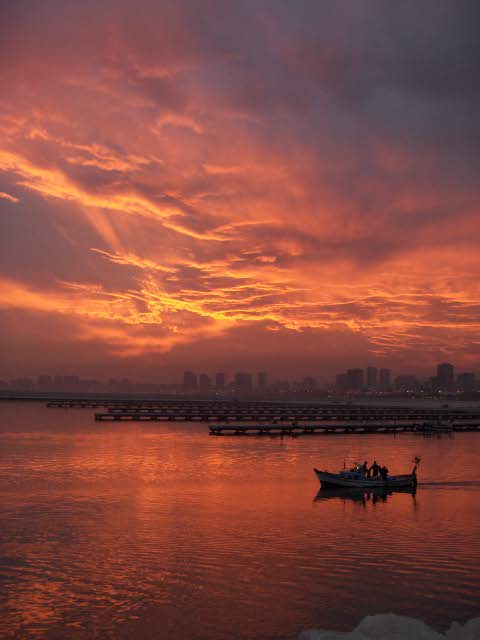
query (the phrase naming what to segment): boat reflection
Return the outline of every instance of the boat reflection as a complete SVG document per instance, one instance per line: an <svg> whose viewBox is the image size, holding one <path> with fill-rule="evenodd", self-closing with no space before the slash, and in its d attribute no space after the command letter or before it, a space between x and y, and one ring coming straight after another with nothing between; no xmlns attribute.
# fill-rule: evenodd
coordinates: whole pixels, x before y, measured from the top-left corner
<svg viewBox="0 0 480 640"><path fill-rule="evenodd" d="M320 488L315 497L314 502L332 499L337 499L345 502L350 501L366 504L370 501L373 505L379 502L386 502L394 493L409 493L415 500L416 491L416 487L401 487L393 489L384 487L374 488L356 488L334 487L332 488Z"/></svg>

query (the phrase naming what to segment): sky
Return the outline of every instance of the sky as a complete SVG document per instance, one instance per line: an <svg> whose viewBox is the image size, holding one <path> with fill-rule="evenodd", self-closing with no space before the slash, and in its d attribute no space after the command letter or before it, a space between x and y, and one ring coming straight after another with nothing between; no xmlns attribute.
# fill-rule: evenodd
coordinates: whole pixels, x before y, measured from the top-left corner
<svg viewBox="0 0 480 640"><path fill-rule="evenodd" d="M0 376L72 374L102 377L121 374L137 380L177 381L185 368L206 372L267 369L274 378L313 375L324 381L349 366L385 365L400 373L432 374L435 363L448 359L461 370L480 370L480 223L479 219L480 5L474 0L241 0L60 0L18 0L1 3L0 12Z"/></svg>

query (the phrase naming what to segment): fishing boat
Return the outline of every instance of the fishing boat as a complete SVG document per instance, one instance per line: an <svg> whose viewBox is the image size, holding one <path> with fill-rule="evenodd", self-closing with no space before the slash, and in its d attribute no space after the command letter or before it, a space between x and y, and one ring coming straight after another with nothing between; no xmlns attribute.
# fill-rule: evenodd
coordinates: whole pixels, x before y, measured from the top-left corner
<svg viewBox="0 0 480 640"><path fill-rule="evenodd" d="M385 487L391 488L402 487L414 487L417 483L417 470L420 462L420 458L414 458L415 465L411 474L399 475L387 475L385 479L380 475L371 477L367 477L364 472L362 466L357 465L351 470L343 469L337 473L333 473L326 471L321 471L315 468L314 471L322 487L374 488Z"/></svg>

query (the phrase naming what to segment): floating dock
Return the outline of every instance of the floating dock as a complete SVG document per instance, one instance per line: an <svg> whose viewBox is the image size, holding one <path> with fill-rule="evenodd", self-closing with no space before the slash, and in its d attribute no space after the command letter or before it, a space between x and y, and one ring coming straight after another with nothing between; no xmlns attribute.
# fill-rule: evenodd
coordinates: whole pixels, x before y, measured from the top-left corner
<svg viewBox="0 0 480 640"><path fill-rule="evenodd" d="M209 424L210 435L294 435L344 433L421 432L426 433L425 422L413 421L408 419L389 421L384 420L373 422L366 420L333 421L329 420L316 424L301 424L295 421L288 424L281 421L266 423L258 422L254 424ZM95 413L95 420L103 422L177 422L194 421L195 417L186 419L184 415L172 414L136 412L124 413L108 413ZM480 430L480 419L466 421L465 419L459 420L457 414L457 421L452 423L452 431L475 431ZM205 417L201 418L197 417L197 421L208 421Z"/></svg>
<svg viewBox="0 0 480 640"><path fill-rule="evenodd" d="M361 434L384 433L418 432L427 435L422 429L422 423L388 424L362 424L317 425L247 425L209 425L210 435L221 436L221 435L242 436L253 435L257 436L268 435L292 436L332 434ZM454 431L480 431L480 424L460 423L452 426ZM434 435L435 431L427 434Z"/></svg>
<svg viewBox="0 0 480 640"><path fill-rule="evenodd" d="M209 427L211 435L249 435L300 435L318 433L334 433L427 432L426 424L452 423L452 431L480 431L480 408L453 409L449 407L429 408L414 406L389 406L294 402L211 400L185 399L150 400L63 399L50 402L46 405L53 408L103 408L105 411L94 413L95 420L101 422L195 422L212 423Z"/></svg>
<svg viewBox="0 0 480 640"><path fill-rule="evenodd" d="M475 420L480 421L480 411L426 411L422 409L410 409L406 410L387 408L380 410L373 410L364 407L361 411L336 411L326 410L321 407L304 409L298 408L291 410L280 407L273 409L256 410L236 408L209 409L202 407L130 410L112 408L105 412L95 413L95 419L99 421L171 421L194 422L245 422L264 423L268 425L285 422L298 423L337 422L341 423L346 422L385 421L389 422L400 421L434 421Z"/></svg>
<svg viewBox="0 0 480 640"><path fill-rule="evenodd" d="M137 419L156 420L165 420L235 422L270 422L281 421L300 422L387 420L431 420L480 419L480 408L453 409L449 408L427 408L411 406L398 406L342 405L314 403L287 403L263 401L212 401L190 400L140 401L113 401L61 400L47 403L47 407L64 408L105 408L105 412L95 414L99 420L115 420L117 415L121 419Z"/></svg>

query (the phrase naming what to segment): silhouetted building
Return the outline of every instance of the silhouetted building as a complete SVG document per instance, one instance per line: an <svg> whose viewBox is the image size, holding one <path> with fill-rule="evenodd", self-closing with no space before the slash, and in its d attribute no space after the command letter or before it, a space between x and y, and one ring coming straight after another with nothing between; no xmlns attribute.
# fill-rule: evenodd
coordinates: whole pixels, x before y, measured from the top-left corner
<svg viewBox="0 0 480 640"><path fill-rule="evenodd" d="M364 373L362 369L357 368L347 369L348 383L348 388L352 390L362 390L364 386Z"/></svg>
<svg viewBox="0 0 480 640"><path fill-rule="evenodd" d="M63 376L56 375L53 380L53 384L56 390L57 389L62 389L63 387Z"/></svg>
<svg viewBox="0 0 480 640"><path fill-rule="evenodd" d="M310 376L305 376L302 381L302 385L303 389L307 392L311 392L315 390L318 386L317 381L315 378Z"/></svg>
<svg viewBox="0 0 480 640"><path fill-rule="evenodd" d="M77 390L79 383L79 377L77 376L64 376L63 381L64 388L68 391L72 391Z"/></svg>
<svg viewBox="0 0 480 640"><path fill-rule="evenodd" d="M476 383L475 374L472 372L465 372L457 376L457 383L460 391L470 392L475 390Z"/></svg>
<svg viewBox="0 0 480 640"><path fill-rule="evenodd" d="M252 392L252 375L247 372L237 372L235 375L234 385L235 387L235 391L242 394L247 394Z"/></svg>
<svg viewBox="0 0 480 640"><path fill-rule="evenodd" d="M419 388L418 378L414 375L400 375L395 378L395 389L398 391L413 391Z"/></svg>
<svg viewBox="0 0 480 640"><path fill-rule="evenodd" d="M366 369L367 379L367 387L372 390L377 388L378 380L378 371L376 367L369 367Z"/></svg>
<svg viewBox="0 0 480 640"><path fill-rule="evenodd" d="M37 386L38 390L43 391L47 391L52 389L53 385L53 381L51 375L42 374L38 376L37 381Z"/></svg>
<svg viewBox="0 0 480 640"><path fill-rule="evenodd" d="M197 376L194 372L190 371L185 371L183 379L183 391L186 393L192 393L198 391Z"/></svg>
<svg viewBox="0 0 480 640"><path fill-rule="evenodd" d="M217 390L223 390L225 387L225 374L222 372L218 372L215 377L215 386Z"/></svg>
<svg viewBox="0 0 480 640"><path fill-rule="evenodd" d="M391 369L381 368L379 374L379 389L382 391L387 391L391 390Z"/></svg>
<svg viewBox="0 0 480 640"><path fill-rule="evenodd" d="M12 385L13 389L21 391L31 391L33 390L34 382L32 378L28 378L24 377L26 378L18 378L12 381Z"/></svg>
<svg viewBox="0 0 480 640"><path fill-rule="evenodd" d="M336 387L340 390L347 390L348 388L349 379L347 373L336 374Z"/></svg>
<svg viewBox="0 0 480 640"><path fill-rule="evenodd" d="M443 389L449 390L453 390L455 388L454 375L454 366L449 363L442 363L437 366L437 372L438 386Z"/></svg>
<svg viewBox="0 0 480 640"><path fill-rule="evenodd" d="M210 390L211 386L211 382L210 377L206 374L204 373L199 375L199 391L202 393L208 393Z"/></svg>
<svg viewBox="0 0 480 640"><path fill-rule="evenodd" d="M83 392L90 393L101 391L104 385L99 381L95 379L81 379L79 381L78 390Z"/></svg>
<svg viewBox="0 0 480 640"><path fill-rule="evenodd" d="M271 386L271 390L275 393L284 394L290 392L291 388L290 382L287 380L275 380Z"/></svg>
<svg viewBox="0 0 480 640"><path fill-rule="evenodd" d="M265 392L267 389L267 372L263 371L257 374L257 390L260 392Z"/></svg>

